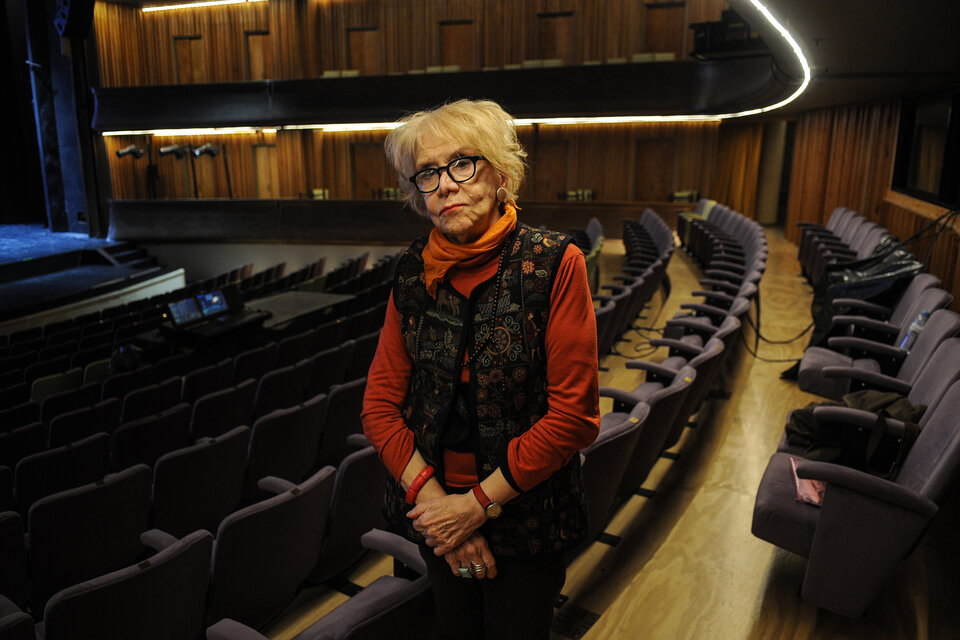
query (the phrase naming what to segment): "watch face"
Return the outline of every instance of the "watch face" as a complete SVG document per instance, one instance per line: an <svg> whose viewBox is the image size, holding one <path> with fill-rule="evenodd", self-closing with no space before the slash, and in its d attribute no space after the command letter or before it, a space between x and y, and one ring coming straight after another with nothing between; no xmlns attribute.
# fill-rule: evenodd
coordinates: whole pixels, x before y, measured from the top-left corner
<svg viewBox="0 0 960 640"><path fill-rule="evenodd" d="M486 514L488 518L494 519L499 517L502 513L502 506L495 502L491 502L486 508Z"/></svg>

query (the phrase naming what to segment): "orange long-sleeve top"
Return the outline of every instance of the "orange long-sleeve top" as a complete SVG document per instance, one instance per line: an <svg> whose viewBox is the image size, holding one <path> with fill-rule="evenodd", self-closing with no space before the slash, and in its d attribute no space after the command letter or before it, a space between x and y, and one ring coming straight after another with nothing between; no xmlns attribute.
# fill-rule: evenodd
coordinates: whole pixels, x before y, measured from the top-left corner
<svg viewBox="0 0 960 640"><path fill-rule="evenodd" d="M545 338L547 369L548 411L535 425L508 443L506 478L517 491L528 491L566 464L573 455L593 442L599 431L598 355L595 316L582 252L572 244L566 248L552 289L550 311ZM377 350L368 374L362 417L364 432L390 473L398 480L415 451L414 436L403 420L401 412L412 372L412 363L401 336L399 315L391 296ZM448 273L449 282L462 295L469 297L473 288L496 275L498 251L455 266ZM464 366L460 380L468 381L469 370Z"/></svg>

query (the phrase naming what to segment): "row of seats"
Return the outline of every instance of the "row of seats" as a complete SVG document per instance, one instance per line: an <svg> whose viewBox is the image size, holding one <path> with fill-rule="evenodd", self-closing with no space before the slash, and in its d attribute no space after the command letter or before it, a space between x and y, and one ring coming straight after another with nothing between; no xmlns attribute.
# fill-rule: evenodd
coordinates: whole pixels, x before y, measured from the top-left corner
<svg viewBox="0 0 960 640"><path fill-rule="evenodd" d="M845 207L837 207L832 212L826 225L822 226L809 223L801 223L802 232L798 255L802 273L815 288L826 282L825 278L830 272L851 262L869 257L890 233L886 229Z"/></svg>
<svg viewBox="0 0 960 640"><path fill-rule="evenodd" d="M625 474L617 472L618 467L625 471L634 452L633 448L626 445L631 438L639 439L645 428L643 424L653 424L638 414L646 407L653 410L658 403L635 402L635 414L611 426L611 419L605 416L605 427L597 441L582 453L585 480L593 524L590 539L601 533L616 502L616 495ZM342 636L343 625L348 625L359 616L369 628L391 628L395 632L397 627L390 624L390 612L397 611L406 616L412 611L419 612L421 622L425 620L424 614L429 613L429 605L424 611L422 598L414 598L413 602L397 596L397 587L402 591L411 589L421 596L425 593L425 578L408 579L389 576L378 580L318 623L338 627ZM117 600L124 589L115 587L118 581L136 576L145 583L152 580L141 572L131 574L129 567L114 574L93 579L85 584L87 591L99 594L105 600L110 600L113 607L134 608L128 600ZM255 633L249 627L258 627L263 623L250 613L240 612L218 622L208 615L203 621L212 624L207 633L209 638L218 637L217 633L227 633L226 637L243 637L238 633ZM624 271L624 277L636 278L627 284L635 286L644 274L655 277L659 285L648 295L652 296L662 281L665 266L650 270L655 263L664 261L658 248L657 257L650 263L639 259L641 252L637 251L623 268L640 270L640 274ZM716 333L720 326L729 327L732 321L713 326L709 316L699 321L700 315L676 319L697 325L701 335ZM655 220L648 218L641 226L646 236L641 235L637 246L658 246L654 239L659 231ZM247 580L246 585L258 585L262 588L251 589L250 598L261 598L282 593L284 589L273 589L273 594L262 594L271 583L266 580ZM116 615L116 625L124 624L126 632L132 637L139 637L132 615ZM682 379L696 377L698 363L683 366ZM406 556L404 562L422 574L422 562L411 556ZM678 342L686 347L696 342L696 337L684 335ZM303 633L302 638L316 637L320 626L315 626ZM363 537L367 545L384 549L370 535ZM621 327L631 326L634 318L626 316ZM382 473L371 473L382 488ZM668 247L663 247L665 254L672 252L672 233ZM152 600L136 604L140 608L152 606ZM211 593L217 593L217 580L215 575ZM182 546L189 547L186 537L181 539ZM143 613L142 619L151 619L150 613ZM299 577L299 572L291 571L292 577ZM197 637L195 633L179 637ZM641 241L645 238L651 241L649 245ZM669 406L665 400L660 410ZM46 618L52 613L48 605ZM703 380L711 377L704 373ZM168 585L164 585L167 590L173 589ZM355 543L361 538L356 536Z"/></svg>
<svg viewBox="0 0 960 640"><path fill-rule="evenodd" d="M808 346L799 365L798 381L800 388L830 401L812 410L816 424L829 424L836 434L833 444L821 442L819 437L785 434L769 461L757 492L752 529L756 536L808 559L800 593L807 601L834 612L853 617L861 615L904 557L915 547L946 496L947 489L960 468L960 435L955 418L960 402L960 315L946 308L953 300L934 275L924 273L911 277L889 307L859 299L834 299L831 335L824 346ZM886 398L904 398L909 407L921 412L919 437L903 422L871 412L834 405L853 392L893 393ZM818 507L796 499L796 478L826 483ZM842 222L867 226L855 214L842 208L835 211L827 225L844 234ZM921 312L930 313L914 341L904 342ZM836 448L830 460L808 459L828 445ZM804 237L821 232L819 228L807 227ZM884 454L882 461L870 455L875 450ZM886 233L869 225L870 234ZM843 254L844 258L855 259L863 255Z"/></svg>
<svg viewBox="0 0 960 640"><path fill-rule="evenodd" d="M69 467L67 461L86 456L79 443L99 432L110 436L95 446L92 455L106 468L117 470L138 462L151 463L165 452L204 437L215 437L237 425L248 425L275 410L295 405L317 394L328 393L358 417L364 385L350 382L365 374L377 345L378 331L355 341L351 340L290 365L266 370L260 375L246 377L236 384L230 378L231 370L237 370L236 363L229 360L190 372L182 378L175 377L132 390L122 398L111 397L91 405L55 416L48 424L34 420L0 435L0 466L12 469L19 489L21 476L29 472L25 469L48 468L45 486L54 491L66 488L69 475L61 482L52 480ZM29 505L18 490L18 504L24 514ZM0 491L0 509L5 502ZM248 368L243 375L256 372ZM359 425L355 417L349 424Z"/></svg>
<svg viewBox="0 0 960 640"><path fill-rule="evenodd" d="M672 346L683 355L673 354L661 363L635 362L632 366L647 369L648 380L634 392L605 388L601 391L624 405L603 416L599 436L591 446L581 452L585 492L590 511L591 526L586 543L569 555L570 560L602 533L617 505L638 489L653 462L677 435L689 416L698 409L719 373L723 357L732 352L728 347L739 334L740 322L736 316L725 315L721 318L692 310L667 321L668 327L677 333L678 338L658 340L658 346ZM362 538L364 546L392 555L412 572L399 576L384 576L296 636L296 640L317 640L321 638L375 638L402 633L402 629L415 628L427 635L432 611L424 566L414 545L382 531L372 531ZM207 629L208 640L265 640L264 635L227 618ZM734 297L733 310L741 315L743 302L749 310L749 298ZM660 252L655 248L649 258L659 259ZM660 241L672 243L672 232ZM763 263L750 262L762 272ZM755 270L750 270L744 277L754 278ZM627 326L635 319L628 316ZM654 228L652 219L646 223ZM759 227L751 227L755 234Z"/></svg>
<svg viewBox="0 0 960 640"><path fill-rule="evenodd" d="M592 297L597 305L596 311L598 338L598 352L601 359L610 353L615 353L616 342L628 331L634 328L634 323L662 285L667 284L666 294L669 295L669 286L665 276L674 247L672 230L651 210L647 208L638 221L623 221L623 230L625 254L620 274L610 278L619 284L601 286L610 294L596 294Z"/></svg>

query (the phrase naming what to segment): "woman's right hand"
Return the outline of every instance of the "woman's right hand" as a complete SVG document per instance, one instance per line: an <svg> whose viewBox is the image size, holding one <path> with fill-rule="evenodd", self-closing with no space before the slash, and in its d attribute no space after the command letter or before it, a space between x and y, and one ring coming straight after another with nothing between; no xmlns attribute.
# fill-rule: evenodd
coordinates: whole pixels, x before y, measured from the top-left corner
<svg viewBox="0 0 960 640"><path fill-rule="evenodd" d="M486 564L486 572L483 578L493 578L497 576L496 561L483 535L475 531L467 540L444 555L445 559L454 575L460 577L460 567L470 568L472 564Z"/></svg>

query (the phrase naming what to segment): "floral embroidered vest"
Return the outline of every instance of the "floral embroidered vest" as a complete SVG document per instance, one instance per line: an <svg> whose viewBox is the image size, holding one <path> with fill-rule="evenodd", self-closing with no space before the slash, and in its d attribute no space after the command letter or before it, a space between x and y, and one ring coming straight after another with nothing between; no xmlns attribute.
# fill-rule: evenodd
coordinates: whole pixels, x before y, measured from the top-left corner
<svg viewBox="0 0 960 640"><path fill-rule="evenodd" d="M498 277L477 285L468 301L445 281L439 284L436 300L427 294L424 283L422 253L426 240L418 240L404 253L397 266L393 296L400 315L402 336L414 366L402 413L408 427L414 432L416 447L442 478L443 453L439 442L452 407L465 352L469 354L470 382L464 391L481 480L506 463L508 442L530 429L548 410L545 338L553 282L569 239L566 235L520 225L506 242ZM569 463L537 486L506 503L502 517L488 521L480 528L495 555L513 556L565 551L577 545L588 530L579 458L576 454ZM385 514L391 527L415 542L424 542L405 515L408 510L402 488L390 477L385 502Z"/></svg>

